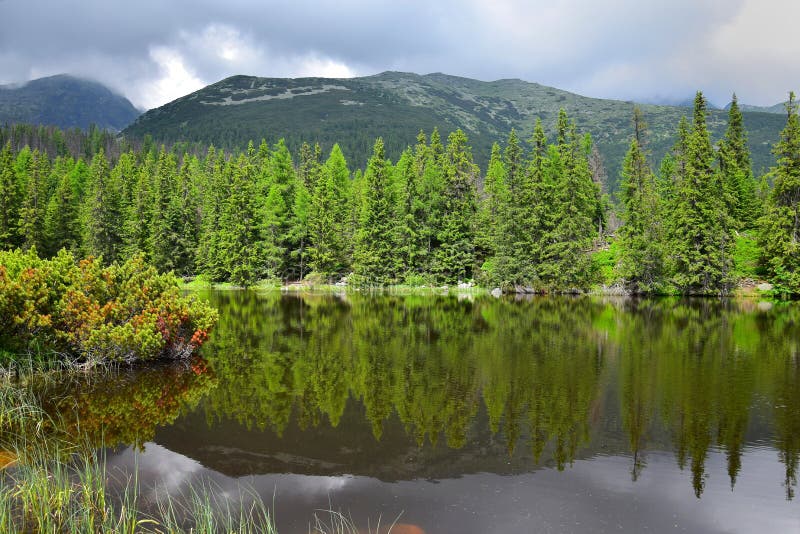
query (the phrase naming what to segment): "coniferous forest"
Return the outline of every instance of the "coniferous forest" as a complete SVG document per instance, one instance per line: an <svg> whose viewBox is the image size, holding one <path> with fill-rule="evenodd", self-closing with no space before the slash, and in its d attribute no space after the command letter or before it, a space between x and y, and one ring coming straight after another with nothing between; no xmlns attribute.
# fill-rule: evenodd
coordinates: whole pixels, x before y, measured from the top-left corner
<svg viewBox="0 0 800 534"><path fill-rule="evenodd" d="M437 130L421 132L395 163L388 160L380 137L364 170L347 161L337 144L327 155L308 143L292 155L283 140L271 146L251 142L245 151L231 153L181 144L157 147L149 138L133 143L93 129L87 134L21 127L4 128L0 136L0 248L31 250L49 258L64 248L78 255L99 257L108 264L142 256L160 270L248 287L260 280L334 282L346 277L350 286L449 284L472 280L482 286L527 291L585 291L603 285L634 293L728 294L752 272L772 282L780 293L800 293L800 125L793 93L787 105L787 124L773 150L777 164L765 177L754 177L741 112L734 96L727 129L722 139L712 139L706 126L706 100L698 92L692 117L675 125L675 146L661 162L651 161L646 118L637 108L632 111L630 147L624 159L619 191L606 191L589 134L584 135L563 109L558 116L555 137L548 139L542 124L537 122L532 139L520 139L512 129L504 146L494 144L486 170L475 165L467 136L459 129L443 140ZM742 269L742 251L757 264Z"/></svg>

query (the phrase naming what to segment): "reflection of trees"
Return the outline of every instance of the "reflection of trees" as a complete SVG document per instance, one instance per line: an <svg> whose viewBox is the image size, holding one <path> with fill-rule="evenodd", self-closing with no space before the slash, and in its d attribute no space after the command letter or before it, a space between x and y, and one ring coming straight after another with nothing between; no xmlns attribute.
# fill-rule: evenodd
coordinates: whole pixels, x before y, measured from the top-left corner
<svg viewBox="0 0 800 534"><path fill-rule="evenodd" d="M40 381L35 378L30 385L43 409L52 416L44 421L52 427L52 437L63 439L67 442L109 447L120 445L131 445L141 448L144 443L153 439L156 428L173 422L181 415L196 406L202 396L214 387L215 380L203 361L196 359L190 363L151 367L137 370L114 370L106 372L96 372L89 376L71 376L63 381L54 380L52 376Z"/></svg>
<svg viewBox="0 0 800 534"><path fill-rule="evenodd" d="M317 425L324 419L336 427L350 398L359 400L378 440L388 417L396 415L420 445L444 438L449 447L460 448L465 444L481 400L486 407L491 433L502 435L511 454L523 438L537 460L547 450L560 470L573 461L580 448L588 444L592 418L610 384L618 385L619 417L631 454L634 481L645 467L648 444L659 437L662 426L670 432L680 468L689 466L696 495L701 496L707 476L705 463L712 446L725 452L732 486L736 482L754 398L766 397L773 405L779 455L787 470L787 495L792 496L800 450L800 371L797 357L798 339L794 308L741 312L735 303L712 300L606 301L587 298L535 298L518 302L492 299L460 301L455 298L348 296L346 300L329 296L295 297L236 292L212 295L222 312L218 329L204 352L220 380L205 404L208 419L229 418L251 427L270 428L280 434L293 417L304 427ZM617 379L608 381L611 368Z"/></svg>

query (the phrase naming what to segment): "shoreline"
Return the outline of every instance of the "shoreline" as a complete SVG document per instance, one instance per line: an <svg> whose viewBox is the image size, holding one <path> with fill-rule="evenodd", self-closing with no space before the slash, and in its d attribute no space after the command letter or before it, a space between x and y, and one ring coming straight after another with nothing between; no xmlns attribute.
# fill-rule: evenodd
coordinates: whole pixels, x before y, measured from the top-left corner
<svg viewBox="0 0 800 534"><path fill-rule="evenodd" d="M362 287L334 284L319 284L293 283L280 285L267 281L262 281L252 286L246 287L228 283L214 283L196 280L191 282L181 282L180 290L193 292L213 290L218 291L232 291L277 292L284 294L367 294L429 296L444 296L448 295L463 296L527 297L542 296L593 296L635 298L709 298L777 300L772 291L772 286L767 284L768 288L759 289L765 285L748 283L738 285L729 293L696 294L664 293L636 294L628 292L617 286L599 286L586 291L569 290L565 291L537 291L526 289L509 292L502 292L495 288L471 285L466 287L458 286L405 285L401 284L376 287Z"/></svg>

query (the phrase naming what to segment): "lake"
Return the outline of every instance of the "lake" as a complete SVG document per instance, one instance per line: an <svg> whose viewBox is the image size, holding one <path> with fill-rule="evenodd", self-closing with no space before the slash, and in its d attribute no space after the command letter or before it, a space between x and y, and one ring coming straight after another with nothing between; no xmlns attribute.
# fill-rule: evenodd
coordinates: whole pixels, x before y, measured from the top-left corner
<svg viewBox="0 0 800 534"><path fill-rule="evenodd" d="M800 532L800 505L795 497L800 446L800 305L759 303L753 300L681 299L640 300L593 297L536 297L521 299L464 296L296 295L233 291L196 293L220 309L220 323L198 359L190 363L92 375L33 385L51 412L62 414L70 433L106 446L107 466L122 479L137 468L145 507L161 492L184 493L189 484L209 487L222 499L258 494L274 509L280 533L307 533L315 515L339 510L365 530L397 520L399 533L576 532Z"/></svg>

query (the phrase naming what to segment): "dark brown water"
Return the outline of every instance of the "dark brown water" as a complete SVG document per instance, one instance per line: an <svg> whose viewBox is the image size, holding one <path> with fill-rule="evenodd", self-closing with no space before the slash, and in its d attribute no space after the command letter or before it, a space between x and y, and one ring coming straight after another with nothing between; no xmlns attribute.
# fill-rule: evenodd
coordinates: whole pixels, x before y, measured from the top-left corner
<svg viewBox="0 0 800 534"><path fill-rule="evenodd" d="M189 366L150 369L75 382L53 397L51 410L67 413L67 406L80 407L73 431L115 447L107 457L113 471L129 472L137 465L145 504L158 492L182 492L189 483L210 485L220 495L236 499L242 488L260 494L274 508L280 533L308 532L316 509L339 509L364 527L395 520L429 533L542 532L800 532L800 507L795 496L800 445L800 305L764 306L753 301L677 300L638 301L588 298L537 298L522 301L447 297L327 296L296 297L244 292L201 293L220 309L220 323L200 360Z"/></svg>

